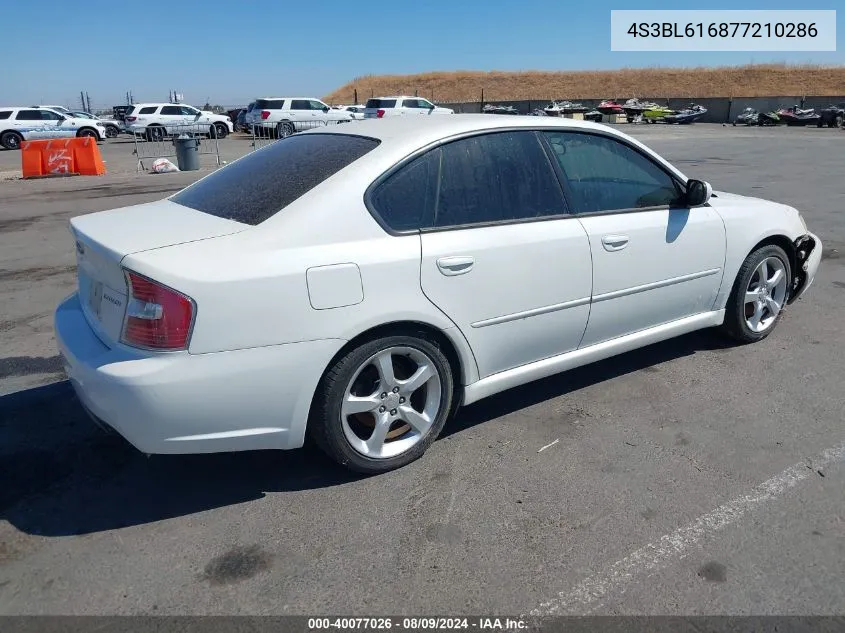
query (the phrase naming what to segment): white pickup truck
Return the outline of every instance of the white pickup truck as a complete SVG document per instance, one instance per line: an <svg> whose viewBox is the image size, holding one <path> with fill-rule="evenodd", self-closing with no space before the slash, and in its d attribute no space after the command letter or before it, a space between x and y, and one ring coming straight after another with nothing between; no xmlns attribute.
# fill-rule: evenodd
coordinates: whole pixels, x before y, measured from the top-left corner
<svg viewBox="0 0 845 633"><path fill-rule="evenodd" d="M248 128L261 135L277 138L283 138L297 132L319 126L353 121L352 113L345 110L334 109L317 98L293 97L266 97L256 99L254 108L247 113L245 122Z"/></svg>

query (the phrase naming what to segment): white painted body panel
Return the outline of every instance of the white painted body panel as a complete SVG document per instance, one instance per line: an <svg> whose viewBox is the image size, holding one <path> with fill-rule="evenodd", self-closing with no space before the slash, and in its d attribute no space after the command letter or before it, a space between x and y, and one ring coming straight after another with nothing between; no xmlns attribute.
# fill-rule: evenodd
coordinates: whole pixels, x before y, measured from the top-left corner
<svg viewBox="0 0 845 633"><path fill-rule="evenodd" d="M368 185L400 160L443 139L483 130L538 127L590 129L629 138L604 126L572 120L462 115L411 121L401 117L305 132L372 136L382 141L375 150L330 177L257 227L224 220L165 201L74 218L72 226L95 258L80 265L80 278L99 279L120 297L122 268L128 268L192 297L198 308L188 351L164 353L136 350L116 342L113 313L109 325L98 326L74 294L56 311L56 335L73 384L86 407L146 452L204 452L301 446L311 400L324 370L348 341L376 327L396 323L422 323L438 330L453 344L461 364L458 374L468 403L529 381L674 336L722 322L728 293L743 260L762 239L777 235L793 240L807 232L795 208L716 192L708 207L694 208L674 240L666 241L669 211L633 213L620 224L620 214L405 235L388 235L368 212L363 199ZM724 271L667 286L673 294L651 289L632 294L627 306L613 298L588 304L590 298L712 269ZM444 275L437 266L438 258L472 256L472 269L465 274ZM608 231L628 234L629 246L621 251L597 251ZM811 282L822 255L820 243L806 264ZM645 151L685 181L683 175L645 147Z"/></svg>
<svg viewBox="0 0 845 633"><path fill-rule="evenodd" d="M725 255L725 232L721 217L709 206L691 209L651 210L584 217L579 220L589 235L593 266L593 299L589 323L581 346L590 345L691 315L709 311L718 293L722 277Z"/></svg>
<svg viewBox="0 0 845 633"><path fill-rule="evenodd" d="M424 294L457 324L475 351L480 376L486 376L536 360L569 351L577 347L587 324L591 283L589 242L583 228L575 218L428 233L422 233L422 256L421 281ZM439 263L444 259L466 257L473 261L466 273L461 270L462 262L457 263L459 274L450 274L450 269L442 270Z"/></svg>

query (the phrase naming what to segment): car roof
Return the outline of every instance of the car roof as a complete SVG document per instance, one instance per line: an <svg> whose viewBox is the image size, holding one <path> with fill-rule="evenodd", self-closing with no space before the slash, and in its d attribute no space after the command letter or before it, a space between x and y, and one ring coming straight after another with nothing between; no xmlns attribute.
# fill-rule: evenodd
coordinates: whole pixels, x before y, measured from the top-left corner
<svg viewBox="0 0 845 633"><path fill-rule="evenodd" d="M317 97L309 96L311 97L295 96L278 96L276 97L260 97L256 98L256 101L261 100L284 100L288 99L293 100L316 100L323 101Z"/></svg>
<svg viewBox="0 0 845 633"><path fill-rule="evenodd" d="M168 106L187 106L196 108L197 107L186 103L177 103L155 102L146 102L142 103L135 103L131 105L135 107Z"/></svg>

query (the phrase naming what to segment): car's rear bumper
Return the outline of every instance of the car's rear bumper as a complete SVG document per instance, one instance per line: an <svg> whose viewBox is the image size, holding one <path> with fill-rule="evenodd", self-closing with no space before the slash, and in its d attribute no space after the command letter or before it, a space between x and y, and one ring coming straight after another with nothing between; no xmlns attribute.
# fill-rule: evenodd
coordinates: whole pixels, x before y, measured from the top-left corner
<svg viewBox="0 0 845 633"><path fill-rule="evenodd" d="M122 346L108 347L97 338L85 319L77 294L73 294L59 305L55 314L56 337L68 377L84 407L97 419L118 432L139 450L146 453L198 453L297 448L303 444L306 420L314 390L327 364L344 342L334 339L205 354L191 354L187 352L146 353Z"/></svg>

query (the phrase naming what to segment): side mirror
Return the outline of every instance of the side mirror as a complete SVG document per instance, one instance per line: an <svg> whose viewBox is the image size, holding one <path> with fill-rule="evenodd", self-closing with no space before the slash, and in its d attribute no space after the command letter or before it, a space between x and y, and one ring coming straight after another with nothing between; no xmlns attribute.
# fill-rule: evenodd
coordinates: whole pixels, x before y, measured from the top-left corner
<svg viewBox="0 0 845 633"><path fill-rule="evenodd" d="M330 108L327 106L325 106L322 108L323 112L329 112Z"/></svg>
<svg viewBox="0 0 845 633"><path fill-rule="evenodd" d="M712 194L712 187L708 182L691 179L687 183L685 197L685 203L687 207L691 207L702 206L708 202Z"/></svg>
<svg viewBox="0 0 845 633"><path fill-rule="evenodd" d="M436 106L432 104L429 104L428 109L432 111L434 110Z"/></svg>

